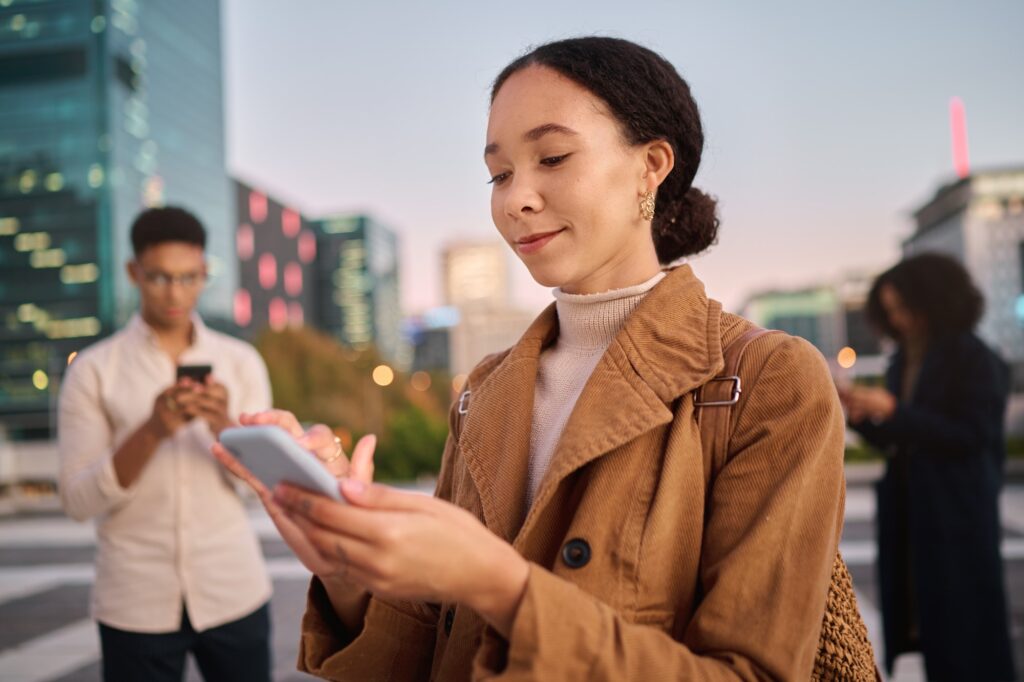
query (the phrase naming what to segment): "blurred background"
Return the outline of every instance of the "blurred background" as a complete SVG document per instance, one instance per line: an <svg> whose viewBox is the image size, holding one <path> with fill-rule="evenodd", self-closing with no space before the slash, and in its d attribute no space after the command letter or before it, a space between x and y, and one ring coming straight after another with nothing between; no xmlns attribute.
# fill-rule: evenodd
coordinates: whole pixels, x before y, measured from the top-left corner
<svg viewBox="0 0 1024 682"><path fill-rule="evenodd" d="M593 32L630 38L662 53L690 83L706 123L706 151L696 184L721 200L721 242L692 263L712 295L755 322L806 337L826 355L838 381L878 382L887 355L862 316L870 280L905 254L938 249L962 260L985 295L988 307L978 333L1013 366L1015 395L1008 416L1010 455L1024 455L1024 93L1019 84L1024 67L1024 6L1020 2L859 4L650 2L630 9L613 2L424 3L239 0L0 0L0 640L0 679L28 660L51 662L13 679L95 679L95 637L84 610L91 566L90 531L55 514L55 402L64 370L78 351L122 326L137 304L123 265L130 258L129 223L142 207L177 203L196 213L209 230L210 280L200 308L209 325L254 342L269 365L276 405L333 426L347 443L367 431L382 435L376 463L380 477L429 490L447 432L447 409L468 371L483 355L509 346L551 299L499 240L491 222L483 150L490 82L504 65L534 43ZM872 481L880 472L878 457L851 437L848 450L850 490L843 547L876 638ZM275 574L275 621L281 679L290 677L305 577L254 509ZM1024 459L1011 460L1004 510L1005 546L1019 666L1024 643ZM906 656L896 678L920 680L920 665Z"/></svg>

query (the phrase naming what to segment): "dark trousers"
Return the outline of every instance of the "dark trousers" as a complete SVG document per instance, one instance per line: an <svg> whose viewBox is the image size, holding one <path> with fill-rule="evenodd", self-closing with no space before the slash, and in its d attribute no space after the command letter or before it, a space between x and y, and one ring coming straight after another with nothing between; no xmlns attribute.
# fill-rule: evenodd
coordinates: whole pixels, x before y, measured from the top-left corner
<svg viewBox="0 0 1024 682"><path fill-rule="evenodd" d="M269 682L271 669L269 608L265 604L254 612L238 620L200 632L194 631L184 607L181 627L177 632L156 634L129 632L99 624L104 682L180 682L184 675L186 654L191 651L206 682L234 681L243 682Z"/></svg>

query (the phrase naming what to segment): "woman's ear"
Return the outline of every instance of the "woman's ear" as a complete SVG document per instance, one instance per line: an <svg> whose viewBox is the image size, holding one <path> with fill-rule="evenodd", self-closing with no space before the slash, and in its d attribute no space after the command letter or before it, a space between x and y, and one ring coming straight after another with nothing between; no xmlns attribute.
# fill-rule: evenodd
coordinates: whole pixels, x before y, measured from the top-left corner
<svg viewBox="0 0 1024 682"><path fill-rule="evenodd" d="M655 140L646 144L644 159L645 167L644 183L645 183L644 191L656 191L657 189L674 167L675 159L673 148L667 140Z"/></svg>

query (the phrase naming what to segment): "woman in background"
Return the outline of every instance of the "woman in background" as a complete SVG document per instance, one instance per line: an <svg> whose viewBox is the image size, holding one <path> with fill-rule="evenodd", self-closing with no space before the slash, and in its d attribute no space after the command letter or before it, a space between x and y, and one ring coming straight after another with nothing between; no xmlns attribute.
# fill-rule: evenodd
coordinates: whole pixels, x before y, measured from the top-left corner
<svg viewBox="0 0 1024 682"><path fill-rule="evenodd" d="M1003 422L1010 382L1006 364L972 332L983 312L983 299L964 268L952 258L937 254L922 254L904 260L877 278L869 294L868 316L876 328L899 345L886 374L886 388L854 387L841 392L851 426L887 455L886 472L877 485L879 565L886 663L890 671L898 654L919 649L924 655L928 680L987 681L1015 679L1008 632L1000 541L998 498L1003 479L1005 450Z"/></svg>

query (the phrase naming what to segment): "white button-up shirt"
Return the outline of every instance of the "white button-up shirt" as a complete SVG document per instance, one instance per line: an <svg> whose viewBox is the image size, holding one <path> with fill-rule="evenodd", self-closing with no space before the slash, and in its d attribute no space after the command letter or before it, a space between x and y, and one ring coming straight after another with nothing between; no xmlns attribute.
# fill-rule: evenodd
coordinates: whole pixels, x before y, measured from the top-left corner
<svg viewBox="0 0 1024 682"><path fill-rule="evenodd" d="M270 598L271 588L260 547L230 476L209 452L214 438L206 422L197 418L161 442L135 482L125 489L119 484L113 465L113 454L124 441L149 418L157 395L176 381L176 363L158 344L154 334L137 313L125 329L79 353L65 375L60 391L58 431L61 500L67 514L79 520L95 517L97 532L96 577L92 597L93 616L102 623L123 630L148 633L172 632L180 628L183 602L194 627L200 631L238 619L253 611ZM214 378L228 388L230 417L271 407L268 373L260 356L250 345L206 328L195 315L193 344L179 357L179 364L211 364Z"/></svg>

